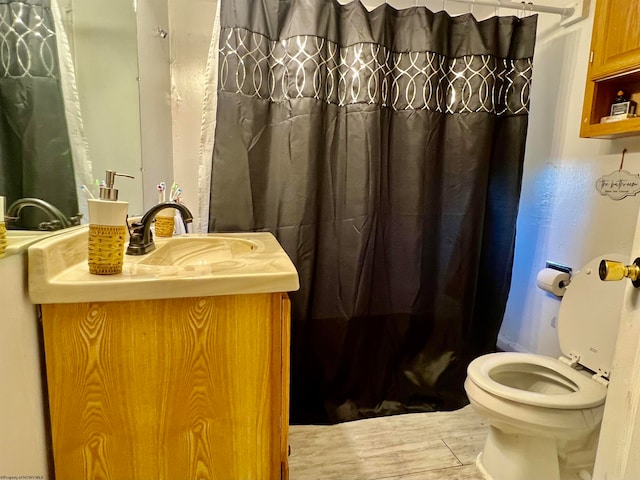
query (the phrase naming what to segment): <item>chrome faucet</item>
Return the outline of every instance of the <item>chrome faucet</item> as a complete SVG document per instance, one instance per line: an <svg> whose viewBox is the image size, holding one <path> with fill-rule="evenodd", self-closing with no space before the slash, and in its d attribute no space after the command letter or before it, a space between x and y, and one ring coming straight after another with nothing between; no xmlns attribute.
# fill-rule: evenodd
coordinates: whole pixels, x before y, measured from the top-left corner
<svg viewBox="0 0 640 480"><path fill-rule="evenodd" d="M77 218L78 222L72 222L57 208L44 200L36 198L22 198L12 203L8 208L5 216L14 223L19 219L21 210L26 207L34 207L39 209L49 216L50 221L46 222L39 223L39 230L57 230L70 227L75 224L79 224L79 217L75 217L74 220Z"/></svg>
<svg viewBox="0 0 640 480"><path fill-rule="evenodd" d="M129 255L143 255L150 252L155 249L155 245L153 241L151 230L151 226L158 212L166 208L174 208L180 212L186 229L186 224L192 222L193 216L187 207L177 202L170 201L160 203L155 205L144 214L140 222L136 222L131 225L130 234L130 241L126 253Z"/></svg>

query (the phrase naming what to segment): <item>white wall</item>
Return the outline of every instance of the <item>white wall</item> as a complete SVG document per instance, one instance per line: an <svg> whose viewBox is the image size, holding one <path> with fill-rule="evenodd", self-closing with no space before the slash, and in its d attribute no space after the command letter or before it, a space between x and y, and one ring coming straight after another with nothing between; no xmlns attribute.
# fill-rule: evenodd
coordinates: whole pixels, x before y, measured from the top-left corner
<svg viewBox="0 0 640 480"><path fill-rule="evenodd" d="M30 303L27 291L27 251L0 259L0 277L6 279L0 292L0 303L2 310L0 317L0 479L5 474L9 478L51 478L48 462L48 444L46 432L43 381L44 374L41 370L39 328L35 306Z"/></svg>
<svg viewBox="0 0 640 480"><path fill-rule="evenodd" d="M202 114L206 81L205 70L217 5L217 0L193 0L187 9L181 0L150 0L138 6L138 38L140 62L141 88L142 144L144 160L144 206L147 211L157 200L155 185L164 180L169 186L175 181L183 190L182 198L194 216L194 225L198 225L198 185ZM158 35L158 26L169 34L163 38Z"/></svg>
<svg viewBox="0 0 640 480"><path fill-rule="evenodd" d="M516 252L511 290L499 341L501 348L534 352L556 357L560 355L555 324L560 303L558 299L536 288L535 279L538 271L550 260L567 264L577 270L591 259L607 253L620 253L630 255L640 198L628 197L618 202L598 193L594 186L597 178L618 169L623 148L628 148L624 168L634 174L640 172L640 138L628 138L612 140L579 139L579 131L593 20L594 5L591 5L590 18L567 28L560 27L556 16L540 15L535 55L530 117L521 200L517 228Z"/></svg>
<svg viewBox="0 0 640 480"><path fill-rule="evenodd" d="M217 0L192 0L189 8L184 8L183 0L168 0L169 7L171 72L171 105L173 136L173 155L174 161L173 178L183 190L183 200L194 216L198 216L199 193L198 189L200 148L201 144L201 130L206 80L205 71L217 6ZM199 224L196 217L194 225Z"/></svg>

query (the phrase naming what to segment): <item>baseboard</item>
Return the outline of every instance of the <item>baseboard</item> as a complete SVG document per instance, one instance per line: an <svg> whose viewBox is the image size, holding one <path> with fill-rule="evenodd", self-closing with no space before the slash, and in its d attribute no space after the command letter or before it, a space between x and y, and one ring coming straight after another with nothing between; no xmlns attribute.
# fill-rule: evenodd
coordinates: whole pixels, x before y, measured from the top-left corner
<svg viewBox="0 0 640 480"><path fill-rule="evenodd" d="M499 335L497 341L497 346L498 350L505 352L511 352L530 353L530 351L526 348L516 342L509 339L502 335Z"/></svg>

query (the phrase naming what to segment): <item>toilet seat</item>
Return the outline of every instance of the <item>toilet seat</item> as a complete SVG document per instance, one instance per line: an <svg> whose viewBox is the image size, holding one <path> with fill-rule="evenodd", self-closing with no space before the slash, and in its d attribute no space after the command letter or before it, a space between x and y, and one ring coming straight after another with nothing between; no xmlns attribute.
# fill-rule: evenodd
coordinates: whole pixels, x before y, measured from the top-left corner
<svg viewBox="0 0 640 480"><path fill-rule="evenodd" d="M579 409L595 407L603 404L606 396L606 387L584 374L553 358L540 355L510 352L501 352L482 356L472 361L468 368L468 378L485 391L508 400L539 407L562 409ZM536 392L535 389L517 388L500 381L501 377L509 377L509 373L513 373L524 380L528 377L540 380L538 387L555 389L554 393L546 392Z"/></svg>

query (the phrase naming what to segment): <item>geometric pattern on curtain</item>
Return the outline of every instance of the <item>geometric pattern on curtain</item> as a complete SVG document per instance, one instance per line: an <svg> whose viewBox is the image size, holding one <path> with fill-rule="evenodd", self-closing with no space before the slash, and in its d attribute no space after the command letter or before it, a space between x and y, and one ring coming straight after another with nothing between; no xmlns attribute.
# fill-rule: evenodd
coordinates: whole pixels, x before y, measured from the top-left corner
<svg viewBox="0 0 640 480"><path fill-rule="evenodd" d="M0 78L42 77L57 78L57 64L55 40L55 31L46 24L43 13L44 7L37 5L29 5L22 3L12 3L8 4L0 4Z"/></svg>
<svg viewBox="0 0 640 480"><path fill-rule="evenodd" d="M340 106L359 103L376 104L396 110L424 110L445 113L490 113L499 115L528 113L532 70L532 58L508 59L486 54L468 55L457 58L448 58L435 52L424 51L393 52L384 46L373 43L359 43L340 48L338 44L317 36L301 35L277 41L271 40L261 34L235 27L222 29L219 66L220 72L220 91L251 96L275 102L287 101L294 98L311 98Z"/></svg>

